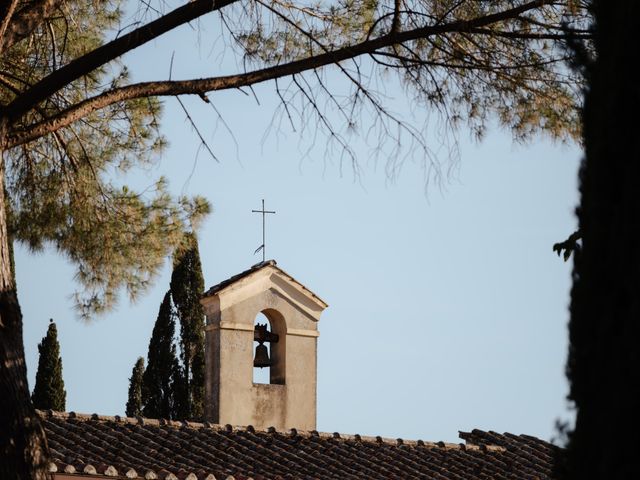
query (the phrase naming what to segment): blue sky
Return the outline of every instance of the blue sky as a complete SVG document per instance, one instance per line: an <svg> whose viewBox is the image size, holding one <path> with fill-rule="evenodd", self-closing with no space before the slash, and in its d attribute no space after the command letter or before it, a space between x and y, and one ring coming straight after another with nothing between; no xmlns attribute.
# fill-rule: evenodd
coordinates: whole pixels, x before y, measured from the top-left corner
<svg viewBox="0 0 640 480"><path fill-rule="evenodd" d="M285 122L277 129L269 128L278 99L271 84L255 88L260 103L238 91L210 95L233 133L233 139L219 123L210 108L199 100L184 100L221 161L216 162L198 148L198 140L175 100L166 99L163 130L171 144L158 165L120 180L142 188L162 174L168 177L173 193L203 194L215 208L198 235L206 286L212 285L251 266L262 258L252 253L261 241L261 218L251 213L264 197L267 208L278 211L267 222L267 256L330 304L319 323L318 430L430 440L457 441L457 431L481 428L552 438L556 418L568 418L564 374L571 265L554 256L550 246L575 230L573 210L577 200L576 174L580 152L576 146L552 144L541 138L528 145L514 145L508 133L494 128L481 144L468 141L468 132L460 130L458 163L441 153L444 169L455 167L440 183L431 183L426 192L420 162L408 161L393 182L384 172L385 156L372 160L371 149L359 139L368 118L348 137L361 161L361 175L356 179L322 138L307 153L314 129L310 124L306 141ZM171 273L167 265L151 290L133 306L124 297L116 310L87 324L76 318L70 296L76 288L73 267L53 250L34 255L18 246L16 256L18 289L25 322L25 342L30 386L36 377L37 347L51 317L57 321L67 390L67 409L86 413L123 414L130 371L138 356L146 356L149 337ZM197 34L187 27L126 57L136 80L167 75L171 54L175 49L174 78L197 76L230 68L234 58L226 53L223 60L209 48L216 29L205 24ZM385 83L389 106L409 118L423 113L406 101L404 90L392 78ZM329 73L329 83L341 89L338 77Z"/></svg>

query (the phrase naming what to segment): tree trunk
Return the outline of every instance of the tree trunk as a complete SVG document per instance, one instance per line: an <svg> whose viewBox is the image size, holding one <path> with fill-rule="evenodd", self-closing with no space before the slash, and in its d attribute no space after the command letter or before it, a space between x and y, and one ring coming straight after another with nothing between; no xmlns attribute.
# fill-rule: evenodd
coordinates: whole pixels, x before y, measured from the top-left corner
<svg viewBox="0 0 640 480"><path fill-rule="evenodd" d="M582 250L575 258L571 304L570 345L567 374L571 384L569 398L575 402L577 413L575 429L570 435L568 450L568 478L579 480L597 479L620 480L640 477L637 446L638 416L640 409L640 243L637 228L640 218L640 138L637 119L640 112L640 91L636 69L640 59L636 26L640 13L640 4L637 0L619 1L595 0L594 4L597 60L587 67L588 90L585 99L584 124L585 156L580 174L581 201L577 212L583 240Z"/></svg>
<svg viewBox="0 0 640 480"><path fill-rule="evenodd" d="M44 432L31 402L27 381L22 332L22 318L11 267L4 188L3 125L0 123L0 480L44 480L49 478L47 471L48 450Z"/></svg>

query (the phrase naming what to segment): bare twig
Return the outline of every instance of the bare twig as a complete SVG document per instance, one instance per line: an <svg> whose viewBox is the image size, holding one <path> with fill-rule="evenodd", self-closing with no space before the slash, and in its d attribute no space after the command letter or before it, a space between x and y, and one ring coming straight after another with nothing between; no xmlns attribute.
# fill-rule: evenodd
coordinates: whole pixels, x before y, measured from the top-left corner
<svg viewBox="0 0 640 480"><path fill-rule="evenodd" d="M219 163L219 160L203 136L184 104L179 97L176 96L176 99L185 113L187 119L198 136L200 140L201 144L207 151L214 160Z"/></svg>

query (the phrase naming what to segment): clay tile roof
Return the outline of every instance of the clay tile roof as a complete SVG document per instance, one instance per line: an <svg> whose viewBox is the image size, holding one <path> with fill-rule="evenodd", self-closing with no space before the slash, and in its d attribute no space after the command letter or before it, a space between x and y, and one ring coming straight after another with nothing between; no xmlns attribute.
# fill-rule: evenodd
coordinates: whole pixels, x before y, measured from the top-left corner
<svg viewBox="0 0 640 480"><path fill-rule="evenodd" d="M253 273L258 271L265 267L272 266L291 281L295 283L310 295L328 307L327 303L286 272L277 266L277 262L274 260L266 260L268 261L261 262L254 265L250 268L223 281L209 288L203 295L203 297L207 297L212 296L220 292L229 286L248 276Z"/></svg>
<svg viewBox="0 0 640 480"><path fill-rule="evenodd" d="M47 436L52 456L49 471L74 475L97 475L124 479L195 480L340 479L369 479L373 480L406 479L467 480L486 479L513 480L553 480L554 459L561 449L534 437L481 431L459 432L466 444L435 443L422 441L300 431L293 428L285 432L256 430L252 427L236 427L188 422L171 422L142 419L39 411Z"/></svg>
<svg viewBox="0 0 640 480"><path fill-rule="evenodd" d="M265 267L270 266L276 266L277 264L275 260L269 260L267 261L258 263L254 265L250 268L223 281L215 285L210 288L205 292L204 296L210 296L215 294L222 290L226 287L259 270Z"/></svg>

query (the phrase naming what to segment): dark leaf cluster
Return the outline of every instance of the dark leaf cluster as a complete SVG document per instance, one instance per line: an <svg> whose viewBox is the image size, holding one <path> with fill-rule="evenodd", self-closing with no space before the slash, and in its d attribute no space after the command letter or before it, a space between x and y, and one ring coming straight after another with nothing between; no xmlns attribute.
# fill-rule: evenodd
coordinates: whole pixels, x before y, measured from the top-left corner
<svg viewBox="0 0 640 480"><path fill-rule="evenodd" d="M167 291L160 306L157 319L154 326L147 356L147 366L142 376L142 386L141 390L142 402L142 413L145 417L154 418L176 419L178 407L175 392L181 381L181 374L174 341L175 329L175 316L172 307L170 293Z"/></svg>
<svg viewBox="0 0 640 480"><path fill-rule="evenodd" d="M170 290L166 293L160 308L149 345L146 370L142 358L138 359L132 373L129 386L129 396L126 408L127 414L134 416L140 414L152 418L185 419L202 419L204 412L204 312L199 300L204 289L204 284L196 237L192 233L186 235L184 241L176 251L174 257L174 266L171 279ZM180 326L179 340L176 342L176 321Z"/></svg>
<svg viewBox="0 0 640 480"><path fill-rule="evenodd" d="M60 353L60 347L57 336L57 328L55 323L51 319L46 335L38 345L39 359L34 390L32 394L32 401L35 408L47 410L66 411L66 394L62 372L62 361Z"/></svg>

